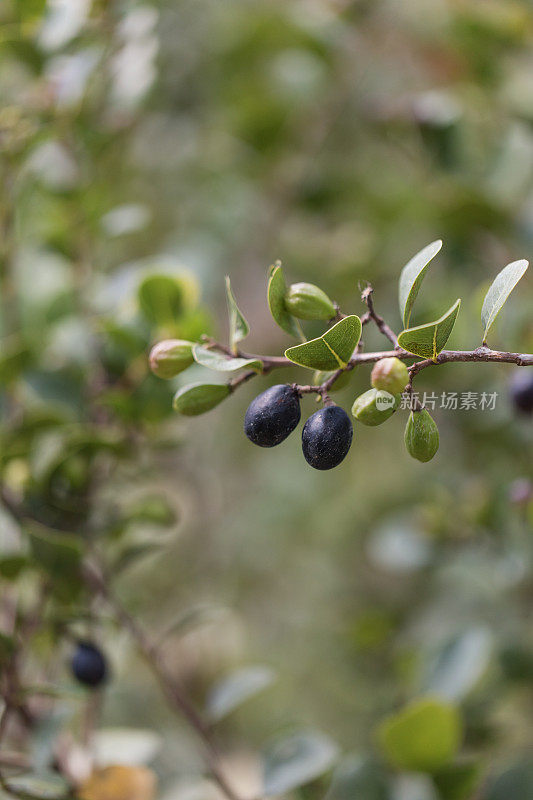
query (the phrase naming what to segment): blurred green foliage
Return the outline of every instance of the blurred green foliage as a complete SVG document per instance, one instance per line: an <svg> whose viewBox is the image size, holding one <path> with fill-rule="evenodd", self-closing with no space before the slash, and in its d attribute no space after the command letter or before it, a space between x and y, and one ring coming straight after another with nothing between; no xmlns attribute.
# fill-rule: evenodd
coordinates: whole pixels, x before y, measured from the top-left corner
<svg viewBox="0 0 533 800"><path fill-rule="evenodd" d="M215 799L185 725L172 717L126 635L84 587L81 564L95 550L100 553L123 601L162 645L169 667L200 707L225 686L227 714L215 726L228 771L245 798L257 796L262 763L267 788L302 800L465 800L528 796L532 786L530 706L533 699L531 419L514 417L505 393L512 366L456 364L420 375L421 391L499 392L495 411L436 410L442 450L429 466L412 463L403 448L399 414L377 430L357 426L351 455L334 474L316 474L303 463L295 438L275 450L256 452L243 437L241 419L260 377L200 420L177 420L171 398L184 381L161 382L148 372L150 346L164 336L199 341L203 333L226 336L224 274L231 274L233 292L251 328L250 350L277 354L293 342L273 325L266 302L267 266L280 257L290 281L314 281L348 313L360 313L359 282L372 281L376 306L397 331L401 326L396 303L399 269L427 242L440 237L445 243L420 292L411 325L437 318L459 295L465 299L449 346L471 348L481 343L479 317L485 289L504 264L529 255L533 234L533 12L527 0L235 0L229 4L211 0L5 0L0 6L0 409L1 664L7 665L25 636L19 687L36 722L27 741L15 725L9 743L30 753L32 771L39 774L53 765L61 732L82 741L88 706L65 668L73 637L91 635L108 651L114 672L98 727L149 728L163 740L136 760L154 762L162 800ZM389 768L376 734L383 720L428 696L457 709L464 732L458 753L432 775ZM493 347L533 352L532 279L527 275L490 332ZM369 384L369 373L361 367L337 397L346 409ZM107 731L103 764L120 760L133 744ZM262 663L277 674L277 682L261 680ZM37 608L43 625L26 631ZM369 332L367 349L381 341Z"/></svg>

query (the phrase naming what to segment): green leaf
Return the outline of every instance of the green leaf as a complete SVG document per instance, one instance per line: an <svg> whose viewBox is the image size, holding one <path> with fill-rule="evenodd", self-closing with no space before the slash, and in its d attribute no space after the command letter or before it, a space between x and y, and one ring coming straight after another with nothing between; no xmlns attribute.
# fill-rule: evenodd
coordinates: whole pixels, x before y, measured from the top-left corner
<svg viewBox="0 0 533 800"><path fill-rule="evenodd" d="M335 771L330 788L325 796L325 800L389 800L390 792L384 772L378 765L370 761L357 757L351 757L344 760Z"/></svg>
<svg viewBox="0 0 533 800"><path fill-rule="evenodd" d="M227 303L229 319L229 336L230 346L233 352L236 352L236 347L237 343L243 340L249 333L249 325L242 313L238 307L232 290L229 276L226 276L225 280Z"/></svg>
<svg viewBox="0 0 533 800"><path fill-rule="evenodd" d="M81 588L81 581L80 570L82 554L81 542L76 537L66 534L58 534L42 526L34 524L29 531L29 539L32 552L35 560L40 567L50 574L53 579L52 583L54 592L64 599L71 599L77 595Z"/></svg>
<svg viewBox="0 0 533 800"><path fill-rule="evenodd" d="M461 301L459 298L453 305L442 317L435 321L402 331L398 338L399 345L406 351L423 358L435 359L444 347L452 331L460 308Z"/></svg>
<svg viewBox="0 0 533 800"><path fill-rule="evenodd" d="M141 310L148 321L158 326L170 326L174 324L184 310L184 291L178 280L170 275L150 275L141 282L138 291L138 299Z"/></svg>
<svg viewBox="0 0 533 800"><path fill-rule="evenodd" d="M7 580L15 580L24 570L30 566L30 560L24 555L13 554L13 555L0 558L0 576Z"/></svg>
<svg viewBox="0 0 533 800"><path fill-rule="evenodd" d="M458 701L468 694L476 685L491 663L492 643L492 637L489 630L482 626L470 628L450 639L434 656L428 668L425 683L427 691L449 700Z"/></svg>
<svg viewBox="0 0 533 800"><path fill-rule="evenodd" d="M426 698L414 702L382 723L378 731L379 740L384 753L392 765L401 769L431 773L441 769L455 756L462 738L462 724L459 712L455 706L436 699Z"/></svg>
<svg viewBox="0 0 533 800"><path fill-rule="evenodd" d="M282 267L280 262L277 262L271 269L267 291L267 296L269 308L273 318L278 325L288 334L302 341L305 341L300 325L294 317L290 314L285 305L285 298L287 290Z"/></svg>
<svg viewBox="0 0 533 800"><path fill-rule="evenodd" d="M443 800L468 800L475 796L475 790L479 782L481 775L481 768L479 762L470 760L449 765L434 775L434 782L439 793L439 797ZM514 795L508 794L507 797L513 797Z"/></svg>
<svg viewBox="0 0 533 800"><path fill-rule="evenodd" d="M226 384L216 384L194 383L181 388L175 395L173 401L173 409L180 413L189 416L194 416L202 414L210 410L215 407L227 397L231 392L230 387Z"/></svg>
<svg viewBox="0 0 533 800"><path fill-rule="evenodd" d="M215 371L226 372L230 372L245 368L252 369L258 372L262 372L262 362L257 359L249 359L237 357L231 358L224 354L205 347L201 345L195 345L192 351L194 360L199 364Z"/></svg>
<svg viewBox="0 0 533 800"><path fill-rule="evenodd" d="M507 265L496 277L489 289L484 300L481 313L481 318L484 331L483 334L483 342L486 342L487 335L501 309L512 291L516 285L525 273L528 267L528 260L521 259Z"/></svg>
<svg viewBox="0 0 533 800"><path fill-rule="evenodd" d="M160 555L163 546L159 543L151 541L151 542L133 544L126 547L121 551L112 564L113 575L117 575L147 556Z"/></svg>
<svg viewBox="0 0 533 800"><path fill-rule="evenodd" d="M65 780L55 773L50 773L39 775L30 774L14 776L8 779L7 783L19 796L24 797L25 795L38 797L42 800L59 800L63 798L67 799L71 794L69 787Z"/></svg>
<svg viewBox="0 0 533 800"><path fill-rule="evenodd" d="M359 341L361 334L361 322L358 316L352 315L341 320L320 337L290 348L285 351L285 356L296 364L316 370L327 371L346 367Z"/></svg>
<svg viewBox="0 0 533 800"><path fill-rule="evenodd" d="M320 733L313 731L305 731L277 741L264 753L264 795L269 796L283 794L308 783L321 775L332 767L338 755L338 748L331 739Z"/></svg>
<svg viewBox="0 0 533 800"><path fill-rule="evenodd" d="M402 270L399 281L399 299L400 313L405 327L408 328L409 324L412 308L417 296L422 282L430 262L440 250L442 246L442 240L436 240L425 247L420 251L406 264Z"/></svg>
<svg viewBox="0 0 533 800"><path fill-rule="evenodd" d="M208 696L206 706L207 714L212 721L219 721L243 703L272 684L275 679L274 672L267 666L254 666L241 669L228 676L214 686Z"/></svg>

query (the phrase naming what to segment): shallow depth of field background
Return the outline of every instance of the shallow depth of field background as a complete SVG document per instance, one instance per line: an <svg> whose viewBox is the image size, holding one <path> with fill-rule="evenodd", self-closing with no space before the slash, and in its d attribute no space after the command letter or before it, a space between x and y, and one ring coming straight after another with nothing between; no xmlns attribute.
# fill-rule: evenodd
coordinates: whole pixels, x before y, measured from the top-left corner
<svg viewBox="0 0 533 800"><path fill-rule="evenodd" d="M150 2L44 2L6 0L0 6L0 147L2 159L1 212L5 224L16 201L16 226L8 248L15 270L9 288L20 310L14 335L29 343L31 359L15 376L17 402L77 415L77 378L94 368L94 355L121 325L142 333L130 342L129 383L118 383L108 405L146 445L137 459L126 461L101 491L106 502L133 506L147 495L167 498L171 523L157 526L140 515L129 533L133 542L157 541L163 546L121 571L117 586L128 607L155 632L184 617L165 643L169 662L201 706L212 682L247 664L267 664L278 680L220 725L220 738L237 771L254 772L254 753L281 731L307 726L331 735L345 754L375 752L375 725L398 706L429 691L441 693L462 705L466 727L464 753L478 755L489 772L529 756L532 746L533 671L531 511L509 500L518 479L531 479L532 418L516 418L507 399L512 366L452 365L423 372L418 389L499 393L495 411L436 411L442 449L428 466L409 459L403 444L404 411L376 430L357 426L351 452L341 467L325 474L311 470L301 456L299 431L272 451L252 447L241 430L245 406L268 382L258 377L208 415L188 421L170 414L172 390L189 381L189 372L168 387L147 376L145 354L161 332L147 327L137 304L137 285L146 274L185 271L199 282L202 300L195 330L227 336L223 275L230 274L235 295L252 328L246 350L280 354L291 341L274 325L266 305L266 268L280 257L289 279L316 282L349 313L362 313L358 283L372 281L377 308L398 331L397 278L404 263L431 239L444 239L415 307L416 324L437 317L460 296L464 301L450 346L469 350L481 343L480 306L486 285L507 262L533 255L533 8L520 0L370 0L162 0ZM168 800L182 800L175 781L195 780L195 752L184 728L168 712L125 635L107 634L101 633L115 667L104 710L104 724L154 728L165 736L157 767ZM495 348L533 352L532 279L528 274L503 311L490 340ZM3 466L14 484L39 469L39 440L30 452ZM360 367L338 400L346 409L369 384L369 370ZM433 800L429 787L417 783L401 800ZM365 329L365 349L382 349L378 331ZM319 799L327 783L307 789L293 797ZM10 381L7 344L2 353L2 380ZM68 681L61 654L53 675ZM315 411L314 399L305 398L302 418ZM2 323L13 310L5 302Z"/></svg>

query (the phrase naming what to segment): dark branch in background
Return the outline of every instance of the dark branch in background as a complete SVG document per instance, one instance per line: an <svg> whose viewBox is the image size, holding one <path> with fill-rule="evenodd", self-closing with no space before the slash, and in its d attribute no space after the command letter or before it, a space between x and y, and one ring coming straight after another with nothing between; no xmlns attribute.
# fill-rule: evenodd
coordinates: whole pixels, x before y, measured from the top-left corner
<svg viewBox="0 0 533 800"><path fill-rule="evenodd" d="M212 778L229 800L241 800L226 779L220 763L220 756L214 742L210 728L204 721L175 679L168 674L163 664L159 648L152 642L136 619L127 611L111 589L110 582L101 567L85 565L84 578L90 590L101 597L112 610L117 621L128 631L158 682L171 707L186 719L203 745L206 762Z"/></svg>
<svg viewBox="0 0 533 800"><path fill-rule="evenodd" d="M84 579L92 593L102 598L112 610L117 621L128 631L157 680L172 708L185 718L197 735L203 746L207 765L212 778L229 800L241 800L226 779L220 764L220 757L210 729L196 710L181 687L167 672L163 664L159 648L153 644L137 621L122 605L111 589L110 582L101 567L90 566L86 564L84 568ZM4 735L8 719L12 712L23 714L27 709L16 699L19 693L17 684L13 684L12 678L16 678L17 672L13 655L13 668L5 670L4 677L9 680L2 688L2 695L5 703L4 712L0 720L0 743ZM0 499L12 516L20 522L25 520L25 513L4 485L0 487ZM41 798L12 786L2 773L2 756L0 753L0 787L7 793L21 800L41 800ZM254 376L255 371L238 377L239 382ZM75 795L70 793L59 800L76 800ZM25 725L33 724L33 717L23 717ZM32 619L30 633L34 630L36 622Z"/></svg>

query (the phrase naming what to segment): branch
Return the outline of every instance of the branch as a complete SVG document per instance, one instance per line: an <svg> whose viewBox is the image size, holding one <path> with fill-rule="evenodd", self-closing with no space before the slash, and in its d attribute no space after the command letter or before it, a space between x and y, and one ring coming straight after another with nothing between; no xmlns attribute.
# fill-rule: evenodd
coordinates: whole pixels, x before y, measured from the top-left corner
<svg viewBox="0 0 533 800"><path fill-rule="evenodd" d="M117 619L130 634L158 682L171 706L187 720L203 745L207 764L212 777L229 800L242 800L229 784L220 765L220 758L209 728L194 707L183 690L173 678L169 676L163 664L159 648L153 644L135 618L126 610L110 588L109 582L98 568L86 566L85 579L89 587L103 598L114 612Z"/></svg>
<svg viewBox="0 0 533 800"><path fill-rule="evenodd" d="M380 331L393 345L396 349L398 346L398 340L396 335L394 332L381 316L376 313L373 303L373 288L369 283L362 293L361 298L367 306L368 310L361 320L362 325L371 320L374 321Z"/></svg>
<svg viewBox="0 0 533 800"><path fill-rule="evenodd" d="M457 362L483 362L512 363L518 366L533 366L533 354L525 354L493 350L483 345L472 351L460 351L444 350L437 356L435 360L427 359L418 361L408 368L412 377L427 367L439 365L446 363Z"/></svg>
<svg viewBox="0 0 533 800"><path fill-rule="evenodd" d="M417 373L431 366L438 366L446 363L459 362L468 362L472 363L483 362L510 363L520 366L533 366L533 354L526 354L503 351L495 351L485 346L481 346L476 349L468 351L450 350L444 350L434 359L420 359L409 367L411 381ZM397 346L390 350L365 353L357 350L346 366L337 370L322 384L310 385L293 384L300 394L315 393L324 399L328 392L340 376L360 364L371 364L386 358L395 357L406 362L417 357ZM285 357L274 357L239 353L240 356L260 360L265 366L264 373L276 368L298 366ZM229 383L232 392L243 383L261 373L250 371L243 374Z"/></svg>

